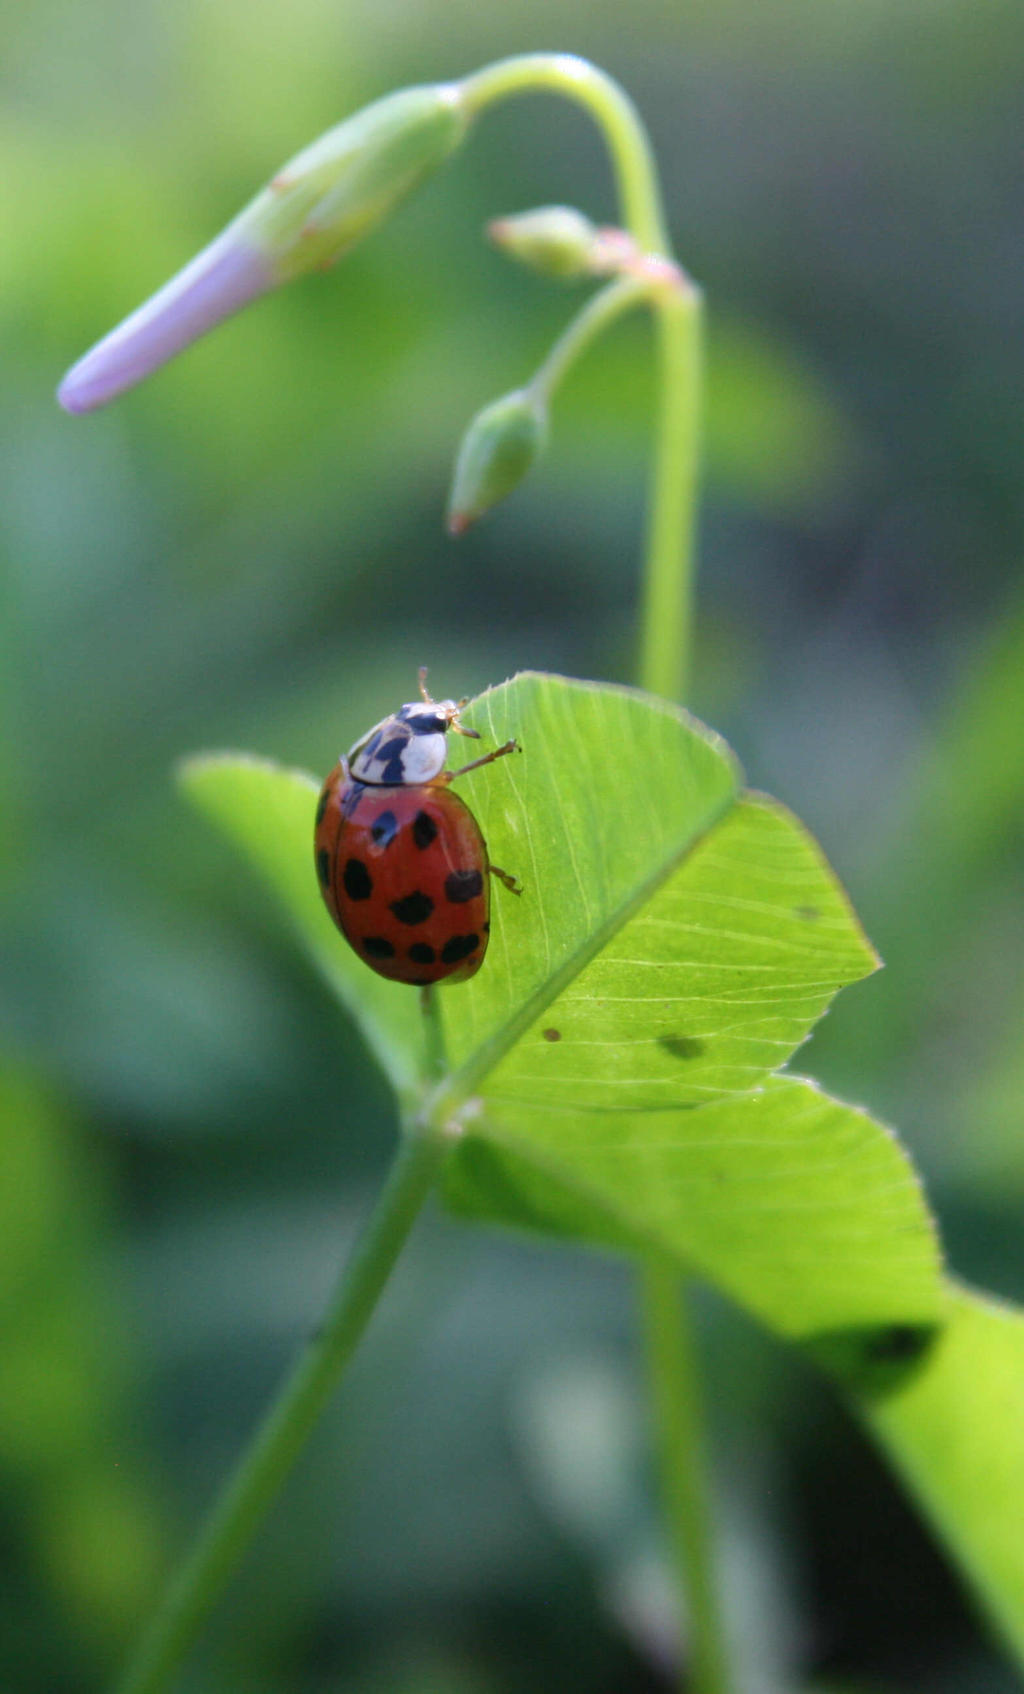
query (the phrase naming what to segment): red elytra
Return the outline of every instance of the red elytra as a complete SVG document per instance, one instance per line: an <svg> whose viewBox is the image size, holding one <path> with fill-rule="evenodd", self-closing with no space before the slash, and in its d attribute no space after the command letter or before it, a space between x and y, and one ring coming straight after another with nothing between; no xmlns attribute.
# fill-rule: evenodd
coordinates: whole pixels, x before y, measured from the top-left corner
<svg viewBox="0 0 1024 1694"><path fill-rule="evenodd" d="M447 729L474 735L458 723L459 707L452 702L433 703L426 693L421 672L422 703L406 706L369 732L329 774L322 789L316 815L315 858L319 886L330 915L355 951L375 972L389 979L419 986L471 978L483 962L490 930L490 875L497 875L513 892L521 892L514 878L490 864L486 843L473 813L449 786L454 774L442 769ZM517 749L509 742L463 769L469 770Z"/></svg>

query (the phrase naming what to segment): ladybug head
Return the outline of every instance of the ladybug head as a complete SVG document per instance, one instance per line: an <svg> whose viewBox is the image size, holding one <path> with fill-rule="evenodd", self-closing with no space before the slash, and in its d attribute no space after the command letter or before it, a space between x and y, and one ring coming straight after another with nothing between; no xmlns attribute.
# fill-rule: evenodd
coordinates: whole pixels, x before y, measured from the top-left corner
<svg viewBox="0 0 1024 1694"><path fill-rule="evenodd" d="M381 721L354 745L348 756L349 771L355 780L372 785L419 785L433 781L443 770L447 754L446 735L449 728L462 735L479 738L479 732L465 727L459 722L459 714L465 702L433 701L426 690L426 669L422 668L419 674L421 699L404 705L395 713Z"/></svg>

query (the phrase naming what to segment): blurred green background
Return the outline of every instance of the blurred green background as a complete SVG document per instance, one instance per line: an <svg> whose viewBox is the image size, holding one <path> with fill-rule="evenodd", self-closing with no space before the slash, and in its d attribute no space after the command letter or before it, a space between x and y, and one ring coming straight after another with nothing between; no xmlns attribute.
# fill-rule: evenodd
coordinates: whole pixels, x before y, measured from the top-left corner
<svg viewBox="0 0 1024 1694"><path fill-rule="evenodd" d="M3 9L0 468L3 944L0 962L0 1683L22 1692L97 1689L112 1670L321 1303L392 1144L385 1090L255 883L175 795L173 761L204 745L242 746L323 772L359 731L408 695L423 661L440 693L467 694L524 666L630 679L650 393L647 326L623 325L558 397L549 456L507 507L457 545L441 527L450 459L468 416L529 373L578 298L511 268L479 238L488 216L560 199L612 216L607 163L588 119L552 100L518 101L489 116L450 167L337 271L261 303L105 413L72 421L51 398L63 368L201 246L288 155L341 116L395 85L458 75L508 51L555 47L589 55L627 85L650 123L680 256L710 297L710 389L694 710L729 735L751 777L805 817L845 880L888 970L842 998L800 1064L900 1126L926 1177L958 1272L1024 1300L1024 891L1022 833L1024 321L1024 23L1017 0L705 0L599 5L439 1L177 0L10 1ZM347 1384L208 1631L182 1688L258 1694L622 1694L663 1689L670 1634L649 1498L628 1272L616 1263L467 1231L435 1215L421 1228ZM950 1572L858 1434L802 1365L710 1298L703 1306L722 1541L743 1694L999 1693L1020 1685L985 1639Z"/></svg>

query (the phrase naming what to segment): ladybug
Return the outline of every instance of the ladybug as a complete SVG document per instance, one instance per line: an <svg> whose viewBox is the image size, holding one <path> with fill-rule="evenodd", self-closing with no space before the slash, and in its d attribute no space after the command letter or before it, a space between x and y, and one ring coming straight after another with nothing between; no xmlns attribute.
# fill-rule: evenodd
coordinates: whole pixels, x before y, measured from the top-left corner
<svg viewBox="0 0 1024 1694"><path fill-rule="evenodd" d="M327 777L316 810L314 850L318 882L329 913L354 950L372 969L385 978L424 987L439 981L463 981L474 975L484 960L489 934L489 874L498 877L514 894L522 891L515 878L490 863L484 838L473 814L450 786L454 778L520 749L513 739L454 772L445 770L447 730L479 740L479 733L462 725L458 716L465 702L433 701L426 690L426 669L419 672L420 701L405 704L362 737Z"/></svg>

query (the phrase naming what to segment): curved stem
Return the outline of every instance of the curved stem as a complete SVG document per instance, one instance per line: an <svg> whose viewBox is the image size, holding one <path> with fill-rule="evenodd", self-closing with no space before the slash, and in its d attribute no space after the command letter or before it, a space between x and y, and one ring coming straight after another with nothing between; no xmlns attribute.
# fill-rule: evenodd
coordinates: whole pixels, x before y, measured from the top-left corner
<svg viewBox="0 0 1024 1694"><path fill-rule="evenodd" d="M656 315L659 377L658 423L649 499L642 598L640 684L673 700L684 697L688 683L693 591L693 540L700 413L701 317L699 292L682 273L673 282L644 288L642 276L624 280L597 294L570 327L533 380L549 392L568 362L634 300L628 289L639 284L636 300L646 294ZM553 92L584 106L600 125L610 151L619 196L622 223L642 253L671 257L655 161L644 124L631 100L614 80L588 62L569 54L524 54L500 61L463 80L459 91L471 115L503 98L530 92Z"/></svg>
<svg viewBox="0 0 1024 1694"><path fill-rule="evenodd" d="M384 1188L337 1285L320 1329L306 1346L291 1375L214 1508L193 1549L172 1584L118 1690L118 1694L161 1694L184 1656L274 1497L286 1478L363 1333L401 1249L423 1205L452 1143L442 1134L412 1133L405 1135Z"/></svg>
<svg viewBox="0 0 1024 1694"><path fill-rule="evenodd" d="M619 84L595 66L573 55L536 53L513 56L489 66L463 80L459 87L468 113L473 114L497 100L521 93L552 92L584 106L596 119L608 142L622 210L622 222L644 251L667 253L668 247L655 164L647 134L636 108Z"/></svg>
<svg viewBox="0 0 1024 1694"><path fill-rule="evenodd" d="M687 278L674 270L669 276L628 275L594 294L562 334L526 387L546 405L570 367L617 318L638 305L649 304L654 311L659 377L658 409L650 484L647 550L642 586L639 678L641 686L668 699L685 699L688 687L692 624L695 513L698 477L701 394L701 296Z"/></svg>
<svg viewBox="0 0 1024 1694"><path fill-rule="evenodd" d="M546 403L571 366L616 319L631 309L650 300L652 286L645 280L629 277L611 283L592 296L555 343L527 385L527 390Z"/></svg>

